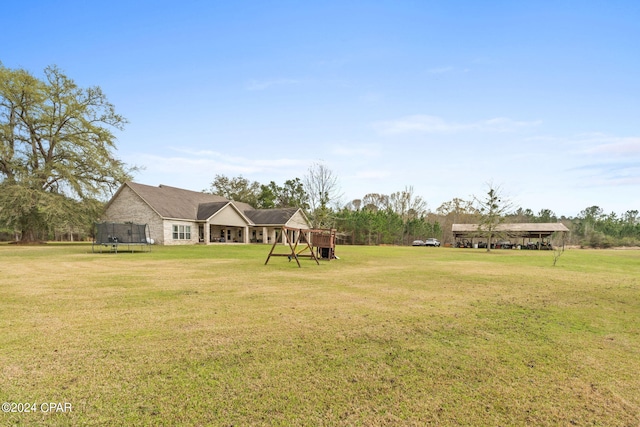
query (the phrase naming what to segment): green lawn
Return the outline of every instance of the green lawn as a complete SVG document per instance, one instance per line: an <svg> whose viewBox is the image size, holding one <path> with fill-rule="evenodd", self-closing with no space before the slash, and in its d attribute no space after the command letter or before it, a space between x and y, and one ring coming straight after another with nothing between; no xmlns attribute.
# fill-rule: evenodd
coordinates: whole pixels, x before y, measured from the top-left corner
<svg viewBox="0 0 640 427"><path fill-rule="evenodd" d="M339 260L324 262L301 261L302 268L284 258L274 258L264 266L270 246L226 246L154 247L151 253L93 254L86 244L19 247L0 244L0 402L36 403L35 413L0 413L0 425L351 425L557 425L638 426L640 422L640 251L569 250L553 268L552 253L532 251L493 251L414 247L338 247ZM71 411L42 410L42 403L71 404Z"/></svg>

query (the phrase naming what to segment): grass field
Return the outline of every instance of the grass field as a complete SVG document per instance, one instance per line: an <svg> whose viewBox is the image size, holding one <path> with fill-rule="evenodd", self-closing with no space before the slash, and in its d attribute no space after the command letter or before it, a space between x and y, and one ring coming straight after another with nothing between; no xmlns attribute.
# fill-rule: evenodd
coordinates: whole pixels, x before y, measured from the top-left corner
<svg viewBox="0 0 640 427"><path fill-rule="evenodd" d="M304 259L301 269L285 258L274 258L264 266L269 246L224 246L154 247L151 253L92 254L89 245L49 245L28 247L0 244L0 402L16 403L0 416L0 425L284 425L362 425L543 425L640 426L640 251L568 250L553 268L552 253L532 251L492 251L413 247L338 247L339 260L316 264Z"/></svg>

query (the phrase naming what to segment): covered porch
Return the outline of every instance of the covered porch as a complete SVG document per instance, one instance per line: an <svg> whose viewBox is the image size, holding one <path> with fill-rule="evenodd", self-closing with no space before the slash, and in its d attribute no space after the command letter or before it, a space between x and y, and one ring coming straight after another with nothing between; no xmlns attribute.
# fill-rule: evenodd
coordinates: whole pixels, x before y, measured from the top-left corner
<svg viewBox="0 0 640 427"><path fill-rule="evenodd" d="M198 225L199 235L199 243L203 244L218 243L272 244L277 240L280 243L286 243L285 237L281 233L282 227L268 227L245 225L241 226L224 224L217 224L206 222ZM287 231L291 234L288 239L297 239L296 231Z"/></svg>

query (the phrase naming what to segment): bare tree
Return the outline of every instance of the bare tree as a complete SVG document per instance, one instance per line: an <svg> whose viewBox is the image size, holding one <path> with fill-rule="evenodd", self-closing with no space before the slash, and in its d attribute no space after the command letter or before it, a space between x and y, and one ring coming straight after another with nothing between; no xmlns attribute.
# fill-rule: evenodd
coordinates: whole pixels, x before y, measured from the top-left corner
<svg viewBox="0 0 640 427"><path fill-rule="evenodd" d="M363 208L365 208L374 211L378 211L386 209L390 206L389 196L383 194L373 193L368 193L363 197L362 202Z"/></svg>
<svg viewBox="0 0 640 427"><path fill-rule="evenodd" d="M361 209L362 205L362 200L360 199L355 199L348 203L343 207L346 209L352 211L358 211Z"/></svg>
<svg viewBox="0 0 640 427"><path fill-rule="evenodd" d="M307 194L310 208L310 218L312 222L312 226L316 228L325 228L332 227L334 222L331 216L331 203L337 203L341 195L339 191L338 179L330 169L324 163L313 163L309 168L307 174L303 179L304 188Z"/></svg>
<svg viewBox="0 0 640 427"><path fill-rule="evenodd" d="M427 204L421 196L415 196L412 185L408 187L405 187L404 191L395 192L389 197L389 201L394 212L401 216L404 222L410 219L424 215L427 209Z"/></svg>
<svg viewBox="0 0 640 427"><path fill-rule="evenodd" d="M405 243L405 238L408 239L407 228L408 222L417 218L421 218L426 214L427 208L427 203L419 196L414 196L414 191L412 186L409 186L403 191L396 192L390 195L389 201L393 211L401 217L404 228L402 238L403 244L408 244L408 240Z"/></svg>
<svg viewBox="0 0 640 427"><path fill-rule="evenodd" d="M464 200L460 198L455 198L450 201L442 203L437 209L436 212L439 216L439 221L441 224L442 230L448 230L447 232L443 232L443 243L447 243L453 241L451 230L453 224L464 223L469 223L476 222L477 218L477 213L476 209L473 205L473 201Z"/></svg>
<svg viewBox="0 0 640 427"><path fill-rule="evenodd" d="M561 242L554 242L551 244L552 248L553 258L553 266L555 267L560 257L564 254L565 250L565 239L564 232L562 232L561 235L562 239Z"/></svg>
<svg viewBox="0 0 640 427"><path fill-rule="evenodd" d="M486 196L481 199L474 196L480 218L478 226L478 234L487 239L487 252L491 251L491 245L494 237L500 237L499 225L503 223L505 216L512 207L511 201L505 198L502 194L500 187L496 186L492 183L487 184L488 190Z"/></svg>

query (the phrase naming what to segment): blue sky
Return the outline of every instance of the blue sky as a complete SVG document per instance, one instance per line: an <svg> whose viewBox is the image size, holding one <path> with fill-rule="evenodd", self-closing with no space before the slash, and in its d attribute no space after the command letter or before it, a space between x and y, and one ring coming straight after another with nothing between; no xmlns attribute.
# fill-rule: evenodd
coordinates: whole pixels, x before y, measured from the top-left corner
<svg viewBox="0 0 640 427"><path fill-rule="evenodd" d="M215 175L241 176L266 184L304 176L315 161L325 163L338 178L344 202L372 193L390 194L410 186L434 210L446 200L484 195L488 182L498 186L517 206L571 216L594 204L617 213L640 208L640 1L335 1L43 1L25 0L3 4L3 41L0 47L0 61L9 68L25 68L39 76L47 65L55 64L82 86L100 86L129 124L118 135L118 156L126 162L145 167L134 179L148 185L164 184L196 190L208 188Z"/></svg>

